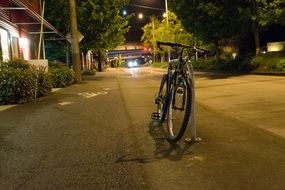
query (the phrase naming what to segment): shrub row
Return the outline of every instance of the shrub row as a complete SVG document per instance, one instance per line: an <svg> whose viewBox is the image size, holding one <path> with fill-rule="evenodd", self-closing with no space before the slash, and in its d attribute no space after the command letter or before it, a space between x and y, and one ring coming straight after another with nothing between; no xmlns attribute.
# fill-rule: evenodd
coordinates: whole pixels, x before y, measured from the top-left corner
<svg viewBox="0 0 285 190"><path fill-rule="evenodd" d="M64 65L63 63L59 62L52 62L50 63L49 64L49 72L52 79L52 84L54 88L60 88L68 86L74 83L74 79L75 75L73 71Z"/></svg>
<svg viewBox="0 0 285 190"><path fill-rule="evenodd" d="M284 54L280 53L268 53L256 56L250 55L240 56L235 59L231 60L222 60L216 61L214 58L202 59L192 62L194 67L194 69L203 70L215 70L231 72L247 72L251 71L268 72L284 72L285 70L285 58Z"/></svg>
<svg viewBox="0 0 285 190"><path fill-rule="evenodd" d="M36 76L31 70L25 69L16 68L11 68L7 67L9 68L0 68L0 104L7 104L22 103L30 101L34 99L36 94L36 80L37 82Z"/></svg>
<svg viewBox="0 0 285 190"><path fill-rule="evenodd" d="M72 84L74 80L74 76L73 71L63 66L59 67L51 68L49 72L47 73L41 70L37 70L25 61L20 59L16 59L6 62L0 63L0 104L8 104L23 103L28 102L34 100L38 97L46 96L50 94L53 87L63 87Z"/></svg>
<svg viewBox="0 0 285 190"><path fill-rule="evenodd" d="M93 69L91 70L84 70L82 73L83 76L90 76L95 75L96 71Z"/></svg>
<svg viewBox="0 0 285 190"><path fill-rule="evenodd" d="M280 53L268 53L266 54L265 54L253 57L250 63L250 64L254 69L255 70L263 72L281 72L285 71L285 58L284 54Z"/></svg>

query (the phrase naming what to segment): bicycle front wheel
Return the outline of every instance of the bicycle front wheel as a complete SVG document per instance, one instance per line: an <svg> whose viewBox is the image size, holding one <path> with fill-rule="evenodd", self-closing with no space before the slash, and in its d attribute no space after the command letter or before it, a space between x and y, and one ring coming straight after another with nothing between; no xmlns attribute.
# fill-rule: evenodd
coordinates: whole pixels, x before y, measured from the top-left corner
<svg viewBox="0 0 285 190"><path fill-rule="evenodd" d="M168 139L171 141L175 142L181 139L181 138L185 132L185 130L189 121L191 113L192 99L192 91L191 86L189 82L186 77L180 74L179 74L174 78L174 83L171 88L170 95L170 99L169 106L170 106L167 113L167 123L169 135Z"/></svg>
<svg viewBox="0 0 285 190"><path fill-rule="evenodd" d="M167 87L168 75L166 74L164 75L163 75L160 86L158 95L156 99L157 107L157 111L159 115L159 120L161 124L165 119L166 117L167 107Z"/></svg>

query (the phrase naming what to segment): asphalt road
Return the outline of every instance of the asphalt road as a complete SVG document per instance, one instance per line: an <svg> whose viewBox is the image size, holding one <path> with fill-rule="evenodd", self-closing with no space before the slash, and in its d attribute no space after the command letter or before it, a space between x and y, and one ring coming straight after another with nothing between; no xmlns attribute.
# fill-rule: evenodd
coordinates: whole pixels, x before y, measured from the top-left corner
<svg viewBox="0 0 285 190"><path fill-rule="evenodd" d="M55 91L52 96L43 98L34 103L15 106L0 106L0 189L188 189L285 189L285 162L284 107L285 101L283 97L285 77L257 76L252 75L242 76L234 76L218 74L197 73L197 113L196 117L197 125L197 135L203 139L201 143L188 144L183 141L173 145L164 140L166 133L164 127L158 127L156 123L150 119L150 114L155 110L154 99L159 83L162 72L148 68L139 69L110 69L102 73L97 73L96 77L85 80L83 84L73 86ZM186 132L185 137L190 136L190 129Z"/></svg>

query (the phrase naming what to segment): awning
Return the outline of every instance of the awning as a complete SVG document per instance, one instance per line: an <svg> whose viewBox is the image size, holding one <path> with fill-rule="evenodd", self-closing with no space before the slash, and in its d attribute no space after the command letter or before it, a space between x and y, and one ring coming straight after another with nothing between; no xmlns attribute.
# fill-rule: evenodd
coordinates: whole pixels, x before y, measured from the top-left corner
<svg viewBox="0 0 285 190"><path fill-rule="evenodd" d="M6 16L9 22L23 29L30 34L40 34L40 27L42 18L40 14L34 10L31 6L29 8L27 4L26 4L19 0L1 0L0 5L0 10L2 14L1 15L6 13ZM60 32L57 29L44 19L43 24L45 29L43 33L53 33L63 38L65 38L65 36Z"/></svg>

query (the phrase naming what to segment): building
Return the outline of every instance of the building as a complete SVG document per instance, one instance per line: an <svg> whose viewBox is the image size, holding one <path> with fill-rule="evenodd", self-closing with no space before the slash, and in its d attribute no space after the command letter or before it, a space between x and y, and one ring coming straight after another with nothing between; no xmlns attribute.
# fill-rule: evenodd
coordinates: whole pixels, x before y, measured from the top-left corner
<svg viewBox="0 0 285 190"><path fill-rule="evenodd" d="M274 52L285 51L285 41L281 41L277 42L271 42L267 43L267 51L270 52Z"/></svg>
<svg viewBox="0 0 285 190"><path fill-rule="evenodd" d="M112 50L109 50L108 55L109 58L119 57L121 59L126 59L136 57L146 56L150 54L153 51L149 48L144 46L140 43L126 43L120 46L119 46Z"/></svg>
<svg viewBox="0 0 285 190"><path fill-rule="evenodd" d="M41 9L42 5L41 0L0 0L0 61L5 61L10 59L14 57L17 58L22 58L26 60L36 59L38 54L39 45L41 29L41 23L43 23L43 33L53 33L60 36L63 38L65 37L52 25L42 18L41 13ZM45 58L44 48L44 44L42 44L41 52L40 54L41 58Z"/></svg>

